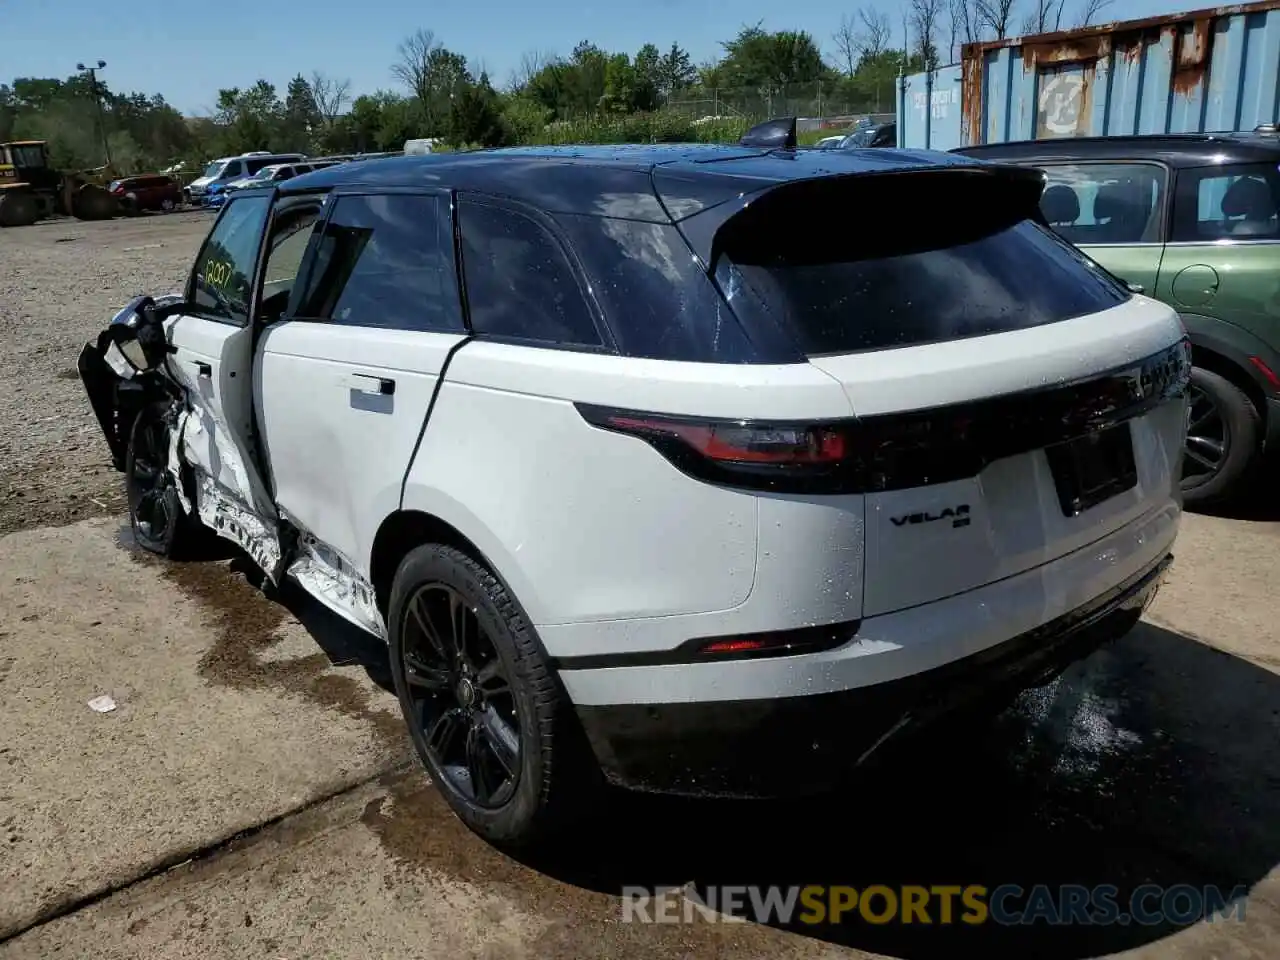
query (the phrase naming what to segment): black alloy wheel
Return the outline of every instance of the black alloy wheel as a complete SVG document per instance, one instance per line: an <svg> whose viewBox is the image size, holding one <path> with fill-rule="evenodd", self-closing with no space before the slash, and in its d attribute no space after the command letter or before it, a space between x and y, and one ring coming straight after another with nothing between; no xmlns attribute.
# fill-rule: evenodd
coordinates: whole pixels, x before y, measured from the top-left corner
<svg viewBox="0 0 1280 960"><path fill-rule="evenodd" d="M165 555L172 553L184 517L173 478L167 469L169 450L169 427L164 415L164 404L148 405L138 414L131 431L125 467L126 492L132 528L138 544L149 551Z"/></svg>
<svg viewBox="0 0 1280 960"><path fill-rule="evenodd" d="M1203 506L1230 499L1242 490L1260 456L1260 416L1252 401L1237 385L1216 372L1193 366L1188 392L1187 426L1180 484L1185 504L1189 506Z"/></svg>
<svg viewBox="0 0 1280 960"><path fill-rule="evenodd" d="M411 733L448 786L470 802L487 809L499 809L515 795L521 777L521 719L511 680L501 657L474 610L454 587L441 583L421 585L405 605L401 633L401 662L409 700Z"/></svg>
<svg viewBox="0 0 1280 960"><path fill-rule="evenodd" d="M1193 485L1205 482L1218 472L1227 456L1230 437L1223 417L1212 397L1202 390L1192 386L1189 390L1188 421L1184 465L1184 482L1190 480Z"/></svg>

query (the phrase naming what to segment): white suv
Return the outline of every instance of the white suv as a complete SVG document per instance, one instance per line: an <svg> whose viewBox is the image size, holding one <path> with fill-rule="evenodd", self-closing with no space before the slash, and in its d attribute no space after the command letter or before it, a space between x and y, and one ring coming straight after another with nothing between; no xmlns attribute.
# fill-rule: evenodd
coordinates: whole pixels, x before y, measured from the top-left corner
<svg viewBox="0 0 1280 960"><path fill-rule="evenodd" d="M402 158L336 166L267 190L237 192L211 228L184 295L132 303L81 356L80 372L127 486L137 541L162 555L181 552L201 525L241 545L276 582L290 576L340 615L388 641L397 689L414 742L434 780L466 824L495 842L520 843L546 835L602 778L637 789L750 797L827 786L889 740L959 708L1000 701L1131 628L1155 588L1177 533L1189 350L1173 310L1131 292L1038 222L1039 173L941 155L783 147L672 146L519 150ZM816 233L811 225L838 208L859 209L859 230Z"/></svg>

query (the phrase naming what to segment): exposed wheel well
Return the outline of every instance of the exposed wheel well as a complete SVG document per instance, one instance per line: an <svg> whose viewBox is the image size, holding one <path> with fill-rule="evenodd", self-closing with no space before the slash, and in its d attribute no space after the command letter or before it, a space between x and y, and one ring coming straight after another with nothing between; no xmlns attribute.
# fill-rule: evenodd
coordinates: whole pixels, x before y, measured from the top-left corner
<svg viewBox="0 0 1280 960"><path fill-rule="evenodd" d="M375 591L377 605L384 618L387 616L393 580L402 560L414 548L427 543L437 543L458 549L485 567L496 576L497 572L477 547L453 526L431 514L410 510L396 512L384 519L375 537L370 563L370 578Z"/></svg>
<svg viewBox="0 0 1280 960"><path fill-rule="evenodd" d="M1265 436L1267 424L1268 408L1265 395L1254 379L1236 362L1208 348L1192 344L1192 359L1193 365L1223 377L1243 391L1252 403L1262 421L1261 435Z"/></svg>

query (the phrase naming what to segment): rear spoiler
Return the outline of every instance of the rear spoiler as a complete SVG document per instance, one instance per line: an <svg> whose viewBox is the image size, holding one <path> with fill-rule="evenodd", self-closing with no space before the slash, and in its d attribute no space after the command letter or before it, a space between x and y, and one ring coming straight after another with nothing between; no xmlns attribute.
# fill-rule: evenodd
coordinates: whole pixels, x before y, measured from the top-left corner
<svg viewBox="0 0 1280 960"><path fill-rule="evenodd" d="M848 257L887 256L970 242L1028 219L1044 224L1039 204L1046 177L1038 169L987 163L926 166L880 172L843 174L780 182L689 216L677 224L690 246L709 272L726 246L756 237L771 241L791 257L834 256L838 244Z"/></svg>

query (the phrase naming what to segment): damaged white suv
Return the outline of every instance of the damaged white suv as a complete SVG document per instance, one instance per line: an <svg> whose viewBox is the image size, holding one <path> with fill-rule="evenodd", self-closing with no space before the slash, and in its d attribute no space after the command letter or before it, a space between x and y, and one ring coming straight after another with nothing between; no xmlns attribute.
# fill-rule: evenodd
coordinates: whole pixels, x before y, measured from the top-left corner
<svg viewBox="0 0 1280 960"><path fill-rule="evenodd" d="M1039 222L1039 173L937 154L795 150L792 130L737 146L580 148L435 155L340 166L230 198L201 249L183 295L131 303L81 356L80 372L127 488L138 543L161 554L178 554L199 525L240 544L276 583L289 576L338 614L388 642L398 695L415 745L438 787L469 826L492 840L516 844L547 835L597 782L696 795L764 796L825 787L890 741L962 707L1001 702L1132 627L1155 589L1176 535L1190 353L1172 310L1129 291ZM877 229L816 235L811 223L839 207L862 210Z"/></svg>

